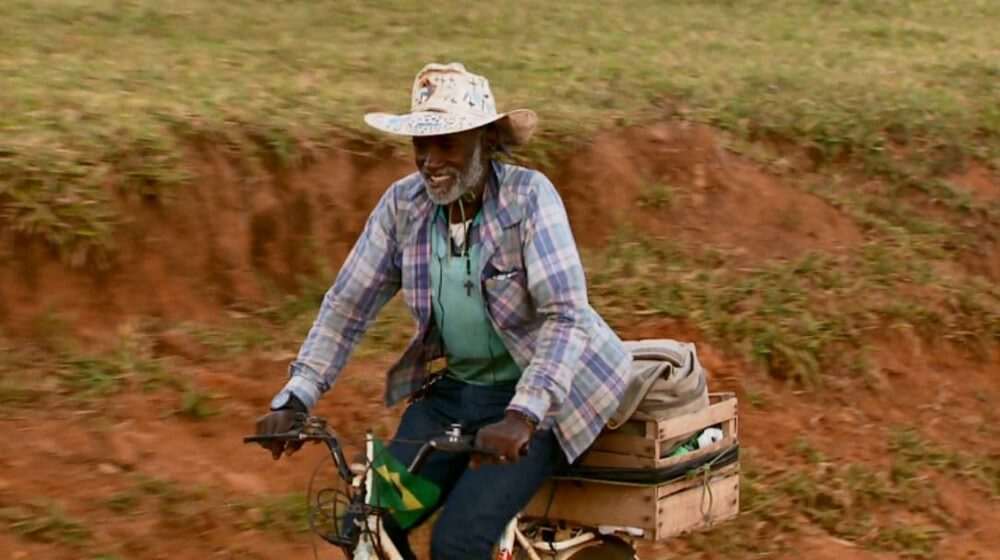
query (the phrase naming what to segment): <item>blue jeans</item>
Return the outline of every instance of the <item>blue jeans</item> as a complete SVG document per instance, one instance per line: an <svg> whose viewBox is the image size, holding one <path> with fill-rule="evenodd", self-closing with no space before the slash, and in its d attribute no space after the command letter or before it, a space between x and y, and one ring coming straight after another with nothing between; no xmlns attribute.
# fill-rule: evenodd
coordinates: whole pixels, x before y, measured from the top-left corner
<svg viewBox="0 0 1000 560"><path fill-rule="evenodd" d="M433 560L487 560L491 558L492 549L513 516L523 509L557 467L565 464L566 459L551 430L539 430L533 436L526 456L515 462L469 468L470 455L439 452L432 453L418 474L441 487L441 514L432 532L431 551ZM514 385L496 386L477 386L444 377L433 385L422 399L414 402L405 411L389 451L404 464L410 464L424 441L442 434L449 425L460 422L468 434L501 420L514 393ZM416 559L408 544L407 533L388 519L385 528L406 560Z"/></svg>

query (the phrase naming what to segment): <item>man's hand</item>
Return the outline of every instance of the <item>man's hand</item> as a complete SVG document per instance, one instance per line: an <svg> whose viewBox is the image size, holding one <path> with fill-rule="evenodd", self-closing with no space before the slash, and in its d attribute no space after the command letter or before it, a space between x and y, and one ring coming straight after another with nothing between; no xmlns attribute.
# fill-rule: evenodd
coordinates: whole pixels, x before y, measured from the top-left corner
<svg viewBox="0 0 1000 560"><path fill-rule="evenodd" d="M505 462L518 460L525 449L534 431L534 427L526 421L516 415L509 413L501 421L482 428L476 435L475 446L494 453L494 457L487 456L486 459L491 462ZM482 459L474 456L474 463L478 463Z"/></svg>
<svg viewBox="0 0 1000 560"><path fill-rule="evenodd" d="M287 432L295 426L298 411L292 408L287 408L269 412L256 420L256 435L269 435ZM259 442L262 447L271 451L274 460L278 460L283 452L289 456L293 454L302 446L302 442L289 442L277 441Z"/></svg>

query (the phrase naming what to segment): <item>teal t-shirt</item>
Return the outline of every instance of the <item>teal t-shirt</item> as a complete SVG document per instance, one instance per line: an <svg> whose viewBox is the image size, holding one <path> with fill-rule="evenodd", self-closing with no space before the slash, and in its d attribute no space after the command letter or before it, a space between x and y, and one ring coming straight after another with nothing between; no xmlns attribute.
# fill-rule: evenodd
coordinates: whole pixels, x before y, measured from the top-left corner
<svg viewBox="0 0 1000 560"><path fill-rule="evenodd" d="M438 208L431 229L432 242L431 283L433 317L444 343L449 375L462 381L482 385L508 384L518 381L522 372L504 346L489 319L477 275L481 244L473 243L460 255L452 254L450 241L442 231L447 229L447 220L443 208ZM470 228L479 226L481 213L477 213Z"/></svg>

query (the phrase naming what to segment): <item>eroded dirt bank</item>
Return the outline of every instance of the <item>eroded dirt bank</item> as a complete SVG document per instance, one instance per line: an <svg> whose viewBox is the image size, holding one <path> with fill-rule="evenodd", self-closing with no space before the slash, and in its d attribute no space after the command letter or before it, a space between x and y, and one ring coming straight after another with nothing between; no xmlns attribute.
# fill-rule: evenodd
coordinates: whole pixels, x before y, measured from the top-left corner
<svg viewBox="0 0 1000 560"><path fill-rule="evenodd" d="M84 324L108 326L130 315L207 320L226 306L259 304L271 292L293 289L299 277L315 274L323 266L335 271L363 226L368 213L391 182L414 169L406 154L344 142L297 170L263 166L263 173L250 174L218 147L200 146L188 156L198 179L157 202L118 195L117 203L123 219L110 260L100 269L79 270L62 263L42 244L8 233L0 242L0 263L5 275L0 287L0 325L13 334L24 334L25 320L48 312L74 317ZM701 243L744 252L749 260L796 256L808 250L837 251L862 239L855 225L828 203L789 185L782 177L722 148L717 132L703 125L667 123L609 133L556 158L547 171L563 197L579 241L594 247L622 227L667 236L680 242Z"/></svg>

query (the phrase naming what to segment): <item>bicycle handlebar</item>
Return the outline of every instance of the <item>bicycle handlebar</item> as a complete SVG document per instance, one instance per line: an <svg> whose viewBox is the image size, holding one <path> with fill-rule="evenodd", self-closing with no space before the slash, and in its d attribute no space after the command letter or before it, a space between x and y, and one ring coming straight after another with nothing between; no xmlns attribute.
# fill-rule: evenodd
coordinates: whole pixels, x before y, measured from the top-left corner
<svg viewBox="0 0 1000 560"><path fill-rule="evenodd" d="M500 455L495 452L474 446L474 435L463 435L459 425L453 425L450 429L446 430L445 434L431 439L421 447L409 468L410 473L418 472L432 451L439 451L451 453L465 453L482 455L495 458ZM527 445L519 451L519 455L523 457L527 454Z"/></svg>
<svg viewBox="0 0 1000 560"><path fill-rule="evenodd" d="M272 434L256 434L243 437L243 444L262 443L271 441L294 442L305 442L310 441L325 443L335 463L337 469L343 480L350 481L351 475L348 464L334 432L328 428L325 419L318 417L308 416L304 413L298 413L296 417L296 421L291 431Z"/></svg>
<svg viewBox="0 0 1000 560"><path fill-rule="evenodd" d="M324 438L316 436L309 436L297 431L292 432L286 432L274 434L262 434L247 436L243 437L243 443L247 444L254 443L258 443L270 441L299 441L320 440Z"/></svg>
<svg viewBox="0 0 1000 560"><path fill-rule="evenodd" d="M442 436L435 437L423 444L408 468L409 472L417 474L426 460L433 451L439 451L449 453L464 453L485 455L496 457L495 453L485 449L479 448L474 445L474 437L470 435L461 435L460 428L453 427Z"/></svg>
<svg viewBox="0 0 1000 560"><path fill-rule="evenodd" d="M343 453L335 436L326 426L326 421L318 417L306 417L302 416L300 423L290 431L273 434L257 434L243 437L244 444L259 443L274 441L294 442L321 441L327 445L337 462L342 475L348 480L349 470L343 460ZM453 424L443 435L432 438L423 444L407 469L412 473L417 473L434 450L449 453L464 453L498 457L497 453L474 446L474 436L463 434L461 425ZM521 450L520 455L524 456L527 452L527 446Z"/></svg>

